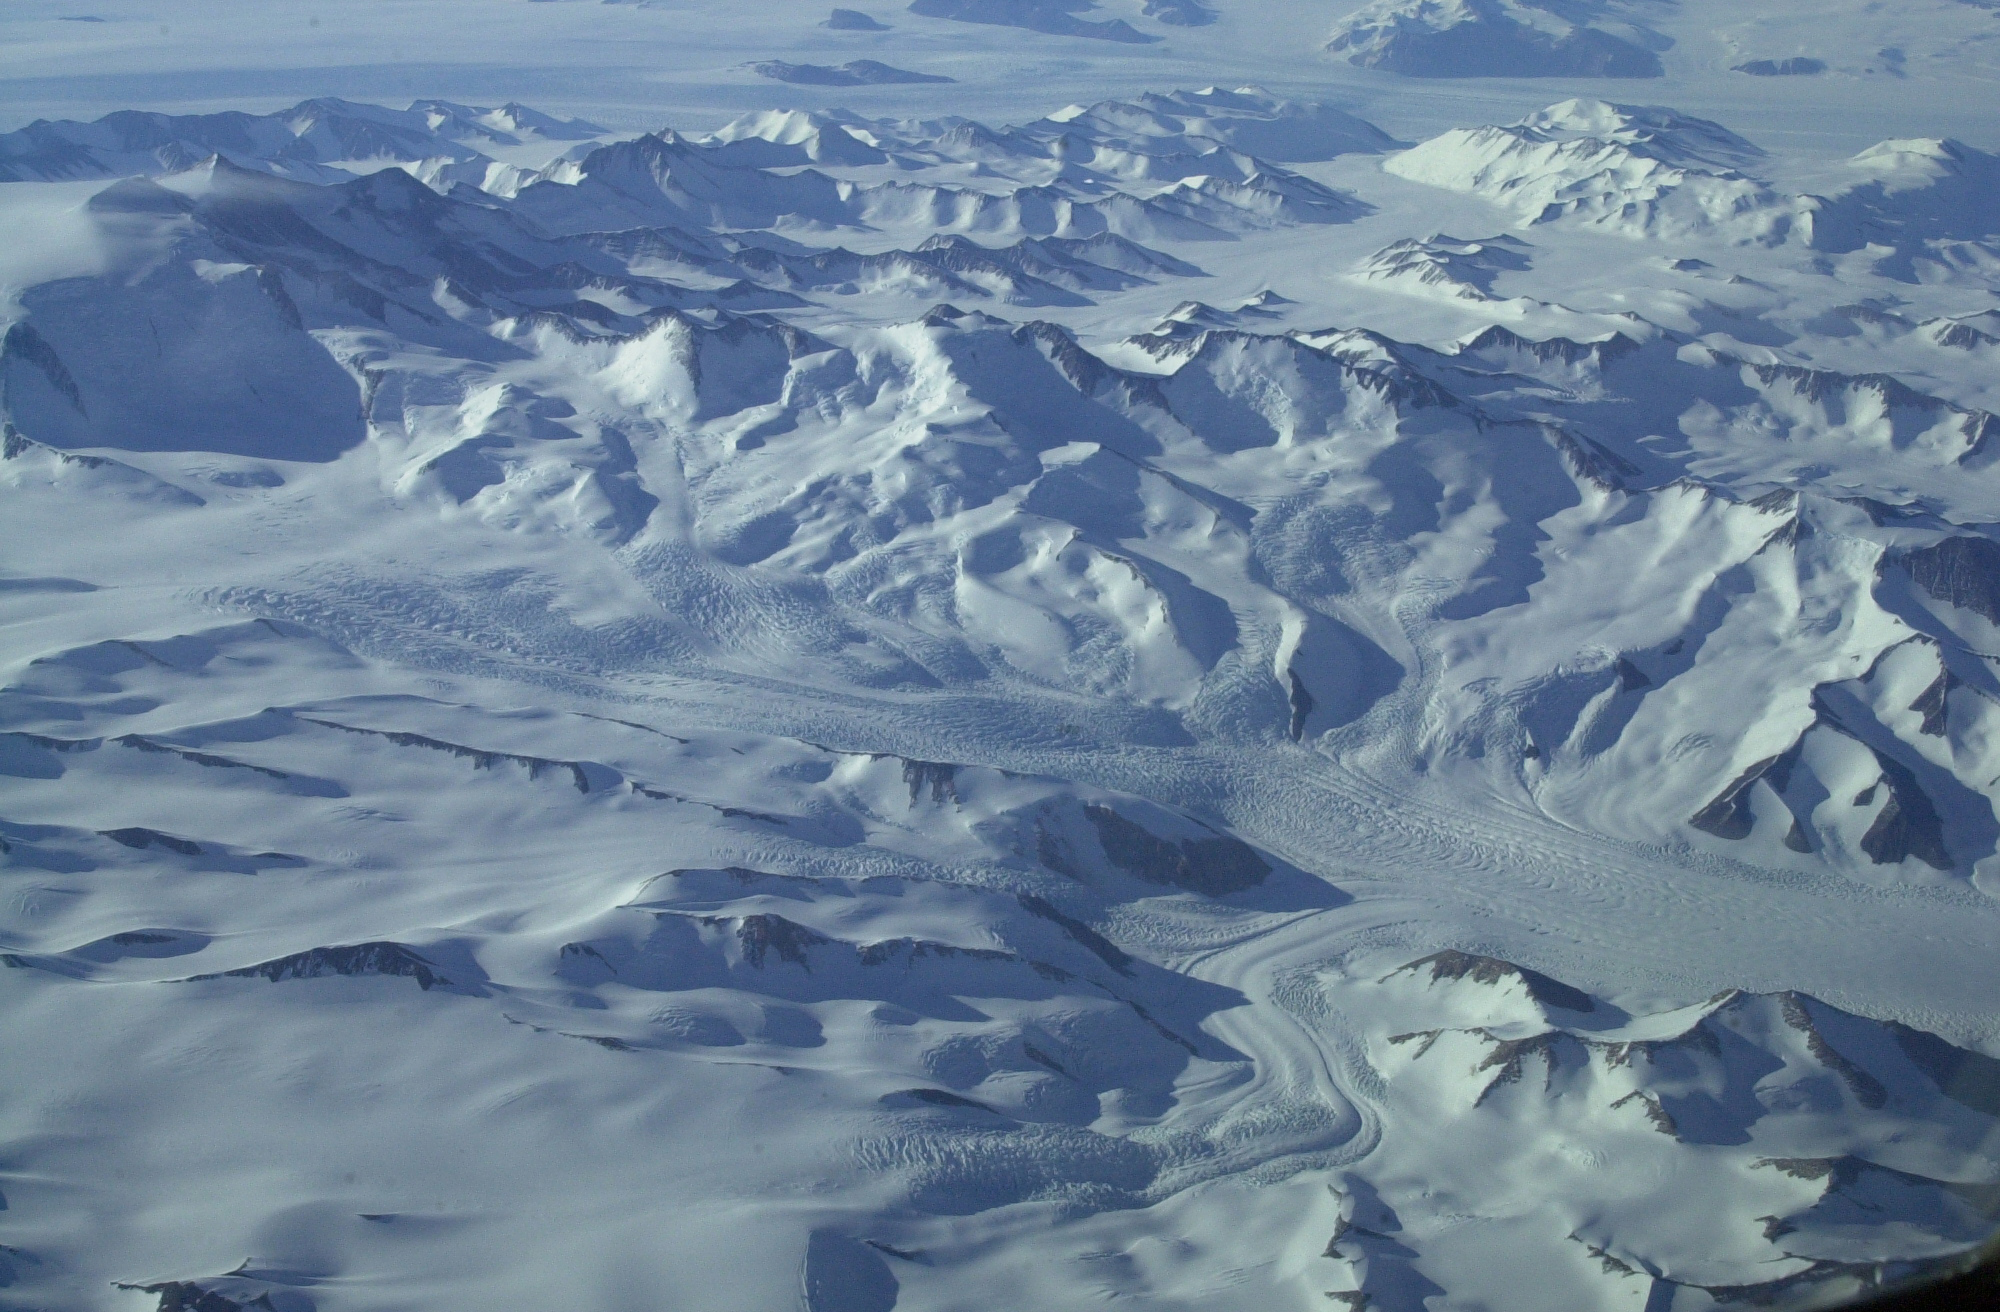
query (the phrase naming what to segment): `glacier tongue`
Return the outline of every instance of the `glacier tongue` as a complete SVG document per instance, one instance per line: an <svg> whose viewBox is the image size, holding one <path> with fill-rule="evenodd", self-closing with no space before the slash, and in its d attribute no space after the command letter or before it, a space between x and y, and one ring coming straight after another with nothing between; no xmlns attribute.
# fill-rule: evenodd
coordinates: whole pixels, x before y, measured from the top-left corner
<svg viewBox="0 0 2000 1312"><path fill-rule="evenodd" d="M8 1114L3 1277L39 1307L313 1311L539 1305L866 1312L980 1306L1674 1308L1843 1295L1970 1249L1995 1226L1994 942L2000 889L2000 400L1996 157L1956 136L1907 136L1805 162L1758 116L1570 97L1528 114L1497 92L1412 146L1347 107L1239 83L1141 93L1130 70L1044 117L982 122L966 41L1164 61L1185 42L1243 40L1242 7L924 0L895 15L839 9L763 77L856 89L855 110L755 93L687 130L424 99L404 111L324 97L285 110L42 120L0 137L1 256L0 875L0 1043L33 1071ZM1381 0L1346 17L1332 49L1357 66L1421 77L1661 77L1684 59L1673 5Z"/></svg>

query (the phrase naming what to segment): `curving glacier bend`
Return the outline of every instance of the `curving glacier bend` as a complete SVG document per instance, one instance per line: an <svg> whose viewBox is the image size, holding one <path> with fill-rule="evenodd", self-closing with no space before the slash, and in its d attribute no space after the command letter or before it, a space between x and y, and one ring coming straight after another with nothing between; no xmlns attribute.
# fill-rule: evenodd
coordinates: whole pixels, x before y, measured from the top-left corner
<svg viewBox="0 0 2000 1312"><path fill-rule="evenodd" d="M22 1308L1026 1308L1703 1308L1849 1294L1978 1244L2000 1214L1993 1015L2000 788L1999 158L1954 139L1892 139L1835 164L1785 159L1748 124L1584 96L1407 141L1340 107L1243 86L1112 98L1019 123L803 109L633 136L524 107L310 101L271 115L117 115L0 135L5 276L0 875L6 882L1 1297ZM1488 44L1553 75L1648 76L1664 46L1622 7L1560 30L1512 1L1436 7L1521 29L1498 44L1433 37L1397 5L1371 5L1329 41L1356 64L1427 77ZM1153 32L1063 4L918 5L927 17L1136 47ZM1149 5L1145 19L1201 27L1206 7Z"/></svg>

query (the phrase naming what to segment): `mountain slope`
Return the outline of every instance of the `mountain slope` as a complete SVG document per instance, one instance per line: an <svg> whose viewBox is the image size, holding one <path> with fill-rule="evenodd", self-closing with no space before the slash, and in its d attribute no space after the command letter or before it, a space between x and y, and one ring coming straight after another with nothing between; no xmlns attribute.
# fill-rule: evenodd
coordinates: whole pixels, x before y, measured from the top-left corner
<svg viewBox="0 0 2000 1312"><path fill-rule="evenodd" d="M916 85L848 109L760 110L703 133L662 129L547 155L568 128L527 111L322 109L397 136L380 156L285 155L275 129L259 154L98 159L133 176L6 182L0 347L0 629L0 1043L35 1070L7 1111L5 1278L34 1307L478 1308L529 1305L863 1308L1025 1307L1712 1308L1856 1290L1971 1250L1992 1230L2000 621L1995 275L1977 149L1906 142L1808 167L1771 123L1575 98L1503 127L1448 128L1441 96L1412 148L1343 109L1243 88L1118 95L1006 125L941 115ZM1246 13L1220 6L1143 56L1245 39ZM1002 34L1026 48L1140 56L1136 43ZM893 31L993 40L919 14Z"/></svg>

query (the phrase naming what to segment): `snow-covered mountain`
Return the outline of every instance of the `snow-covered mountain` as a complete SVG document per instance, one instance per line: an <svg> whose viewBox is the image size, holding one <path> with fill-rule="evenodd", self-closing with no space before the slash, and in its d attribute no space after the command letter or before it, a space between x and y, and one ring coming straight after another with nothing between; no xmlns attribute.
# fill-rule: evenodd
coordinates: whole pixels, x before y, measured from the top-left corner
<svg viewBox="0 0 2000 1312"><path fill-rule="evenodd" d="M1206 154L1218 145L1279 162L1319 161L1350 153L1373 154L1393 148L1397 143L1376 126L1330 104L1284 101L1258 88L1210 89L1144 95L1132 101L1105 101L1089 106L1072 105L1025 129L1036 136L1078 136L1122 150L1146 154Z"/></svg>
<svg viewBox="0 0 2000 1312"><path fill-rule="evenodd" d="M1658 52L1673 43L1643 23L1669 6L1660 2L1621 4L1608 0L1567 3L1557 0L1373 0L1343 19L1327 47L1356 65L1417 77L1575 77L1658 78L1664 71Z"/></svg>
<svg viewBox="0 0 2000 1312"><path fill-rule="evenodd" d="M1451 130L1392 157L1384 168L1407 179L1482 197L1510 210L1526 225L1569 223L1634 237L1698 238L1713 235L1733 241L1770 244L1791 240L1841 254L1874 245L1898 249L1900 268L1938 244L1990 241L1995 235L1994 203L2000 196L2000 160L1955 140L1923 139L1886 140L1809 179L1812 191L1786 192L1765 177L1769 162L1764 150L1718 124L1662 108L1570 99L1509 125Z"/></svg>
<svg viewBox="0 0 2000 1312"><path fill-rule="evenodd" d="M1875 1289L1899 1275L1896 1263L1954 1251L1991 1228L1992 1185L1959 1174L1965 1148L1986 1138L2000 1102L2000 1065L1903 1025L1866 1020L1799 993L1753 994L1731 989L1687 1008L1636 1016L1542 974L1494 959L1448 950L1394 967L1394 958L1313 978L1308 1014L1329 1025L1368 1015L1355 1040L1376 1073L1386 1118L1425 1127L1424 1140L1377 1153L1376 1176L1358 1171L1340 1192L1322 1267L1337 1302L1414 1309L1438 1289L1423 1272L1476 1268L1497 1245L1532 1247L1548 1256L1536 1282L1547 1303L1612 1305L1616 1299L1786 1305ZM1908 1227L1900 1247L1855 1241L1892 1213ZM1653 1182L1662 1173L1700 1173L1705 1179L1664 1199ZM1468 1212L1484 1222L1473 1234L1461 1223Z"/></svg>
<svg viewBox="0 0 2000 1312"><path fill-rule="evenodd" d="M106 178L183 171L217 155L237 165L320 182L340 180L343 166L362 171L390 164L429 164L477 181L492 162L483 151L534 143L585 140L604 132L593 123L555 118L512 102L496 109L463 106L440 100L420 100L403 111L321 97L272 114L221 113L189 116L121 110L90 123L40 120L0 136L0 181L48 181L75 178Z"/></svg>
<svg viewBox="0 0 2000 1312"><path fill-rule="evenodd" d="M1167 102L1164 113L1153 105L1108 103L1066 119L997 132L961 119L901 122L837 114L757 114L698 141L669 131L603 146L496 189L513 210L552 232L659 227L795 230L801 237L829 230L984 233L1085 238L1108 234L1138 239L1227 240L1247 229L1350 221L1368 209L1354 198L1227 144L1238 137L1271 144L1294 158L1323 159L1344 151L1379 150L1389 138L1337 111L1289 106L1255 92Z"/></svg>
<svg viewBox="0 0 2000 1312"><path fill-rule="evenodd" d="M1804 160L1754 117L1571 97L1546 108L1380 116L1249 86L1130 94L1138 63L1062 110L973 119L968 41L1132 62L1247 39L1242 5L921 2L895 14L837 10L726 64L734 99L854 85L857 108L768 108L624 133L526 109L309 101L288 111L40 121L0 139L0 439L1 1046L23 1062L4 1113L0 1280L22 1307L294 1312L533 1305L878 1312L969 1307L1704 1309L1846 1296L1971 1251L2000 1223L1994 940L2000 925L2000 268L1994 159L1961 124ZM1424 2L1346 14L1332 58L1420 76L1659 76L1688 33L1677 6Z"/></svg>
<svg viewBox="0 0 2000 1312"><path fill-rule="evenodd" d="M1659 107L1627 106L1592 100L1568 100L1539 111L1511 125L1451 130L1394 157L1386 167L1401 177L1482 197L1510 209L1526 224L1569 222L1635 236L1691 237L1718 231L1746 241L1778 241L1791 235L1799 206L1751 173L1765 152L1718 124Z"/></svg>
<svg viewBox="0 0 2000 1312"><path fill-rule="evenodd" d="M2000 157L1953 140L1906 139L1885 141L1857 154L1827 181L1832 184L1814 223L1815 243L1829 250L1846 251L1871 244L1897 248L1906 257L1923 253L1932 242L1991 241L2000 231L1995 205L2000 201Z"/></svg>
<svg viewBox="0 0 2000 1312"><path fill-rule="evenodd" d="M1505 235L1478 241L1466 241L1438 233L1428 238L1402 238L1375 252L1355 268L1355 275L1364 281L1396 286L1416 294L1431 294L1471 300L1491 299L1495 277L1502 273L1530 268L1527 243Z"/></svg>

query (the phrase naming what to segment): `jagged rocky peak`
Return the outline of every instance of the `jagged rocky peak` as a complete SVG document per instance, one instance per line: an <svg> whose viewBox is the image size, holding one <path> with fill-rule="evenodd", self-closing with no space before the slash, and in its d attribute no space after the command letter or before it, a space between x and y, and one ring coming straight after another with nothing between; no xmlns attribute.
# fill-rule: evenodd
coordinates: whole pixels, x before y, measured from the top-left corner
<svg viewBox="0 0 2000 1312"><path fill-rule="evenodd" d="M1467 981L1478 984L1520 990L1530 998L1546 1007L1581 1013L1592 1012L1597 1005L1589 995L1540 973L1500 959L1468 953L1453 949L1436 953L1401 966L1386 979L1406 974L1426 978L1433 983Z"/></svg>
<svg viewBox="0 0 2000 1312"><path fill-rule="evenodd" d="M2000 315L1989 311L1976 315L1957 317L1946 316L1927 321L1922 327L1938 345L1956 350L1969 351L1989 350L2000 345Z"/></svg>
<svg viewBox="0 0 2000 1312"><path fill-rule="evenodd" d="M1550 370L1595 373L1602 384L1602 370L1642 350L1646 343L1621 331L1602 338L1583 341L1562 337L1537 339L1525 337L1501 325L1491 325L1459 343L1453 354L1454 359L1506 362L1529 373Z"/></svg>
<svg viewBox="0 0 2000 1312"><path fill-rule="evenodd" d="M742 115L698 141L733 148L722 152L724 158L753 167L808 162L850 165L865 165L885 162L888 157L871 142L855 134L856 128L865 136L871 124L843 112L818 112L799 110L769 110ZM787 149L755 154L748 148L753 141Z"/></svg>

